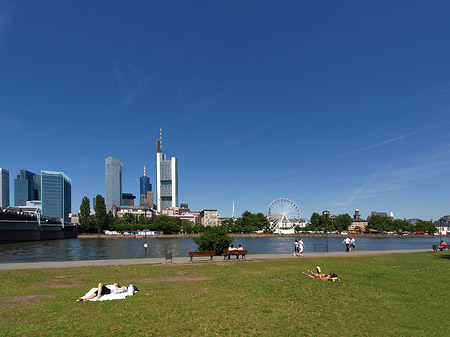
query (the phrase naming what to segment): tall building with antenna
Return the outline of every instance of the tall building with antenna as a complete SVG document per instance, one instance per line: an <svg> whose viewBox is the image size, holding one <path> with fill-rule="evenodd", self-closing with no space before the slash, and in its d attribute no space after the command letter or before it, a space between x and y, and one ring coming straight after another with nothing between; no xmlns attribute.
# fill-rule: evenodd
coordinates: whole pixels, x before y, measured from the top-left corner
<svg viewBox="0 0 450 337"><path fill-rule="evenodd" d="M160 212L172 207L178 207L178 159L172 156L170 160L166 160L166 155L162 151L162 131L160 128L160 139L156 141L156 165L157 173L156 171L157 182L156 180L157 188L157 211Z"/></svg>
<svg viewBox="0 0 450 337"><path fill-rule="evenodd" d="M150 181L149 177L146 176L146 168L144 165L144 175L140 177L140 203L139 201L140 206L148 206L153 208L153 199L152 185Z"/></svg>

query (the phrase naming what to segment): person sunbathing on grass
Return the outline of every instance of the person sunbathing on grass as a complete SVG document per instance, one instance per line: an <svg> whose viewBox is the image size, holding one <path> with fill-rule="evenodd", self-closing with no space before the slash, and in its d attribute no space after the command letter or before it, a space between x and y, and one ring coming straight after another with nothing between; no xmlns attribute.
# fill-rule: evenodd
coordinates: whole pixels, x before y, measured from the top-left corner
<svg viewBox="0 0 450 337"><path fill-rule="evenodd" d="M309 277L323 280L336 281L340 281L339 277L336 274L332 273L331 274L317 273L310 272L308 273L302 272L302 274Z"/></svg>
<svg viewBox="0 0 450 337"><path fill-rule="evenodd" d="M99 300L102 295L109 294L119 293L123 292L127 290L127 287L123 286L122 288L117 282L110 285L103 285L103 283L99 283L98 286L97 291L96 291L85 298L80 297L78 300L81 301L87 301L96 297L96 300Z"/></svg>

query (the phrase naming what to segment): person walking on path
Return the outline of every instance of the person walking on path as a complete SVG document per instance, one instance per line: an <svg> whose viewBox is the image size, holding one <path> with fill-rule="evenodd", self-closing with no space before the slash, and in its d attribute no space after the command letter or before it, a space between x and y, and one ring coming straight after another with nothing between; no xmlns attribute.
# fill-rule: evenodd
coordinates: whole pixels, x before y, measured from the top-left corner
<svg viewBox="0 0 450 337"><path fill-rule="evenodd" d="M294 256L298 256L299 252L299 245L298 240L295 240L294 248L294 252L293 254Z"/></svg>
<svg viewBox="0 0 450 337"><path fill-rule="evenodd" d="M350 253L352 250L352 248L355 253L356 251L356 241L354 237L351 237L350 240Z"/></svg>
<svg viewBox="0 0 450 337"><path fill-rule="evenodd" d="M303 256L303 251L305 247L306 249L306 247L303 242L301 237L298 242L299 255L302 256Z"/></svg>
<svg viewBox="0 0 450 337"><path fill-rule="evenodd" d="M349 247L350 249L350 241L351 241L349 237L347 237L343 240L342 244L345 244L346 246L346 252L350 252Z"/></svg>

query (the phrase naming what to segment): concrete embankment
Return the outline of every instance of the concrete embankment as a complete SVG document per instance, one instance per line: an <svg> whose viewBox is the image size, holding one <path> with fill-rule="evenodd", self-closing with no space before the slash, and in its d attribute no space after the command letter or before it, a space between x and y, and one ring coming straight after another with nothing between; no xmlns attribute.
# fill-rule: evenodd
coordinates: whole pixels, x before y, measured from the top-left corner
<svg viewBox="0 0 450 337"><path fill-rule="evenodd" d="M230 237L237 238L235 237L244 238L266 238L277 237L308 238L323 238L327 236L324 234L298 233L300 234L285 234L281 235L277 234L230 234ZM353 237L358 238L422 238L437 237L439 236L423 235L401 235L379 234L352 234ZM133 238L135 235L125 235L121 234L117 235L93 234L79 234L77 238L106 238L110 239L119 238ZM161 235L157 235L156 238L191 238L200 236L200 234L165 234ZM329 234L328 236L329 238L336 237L346 237L350 235L334 234Z"/></svg>

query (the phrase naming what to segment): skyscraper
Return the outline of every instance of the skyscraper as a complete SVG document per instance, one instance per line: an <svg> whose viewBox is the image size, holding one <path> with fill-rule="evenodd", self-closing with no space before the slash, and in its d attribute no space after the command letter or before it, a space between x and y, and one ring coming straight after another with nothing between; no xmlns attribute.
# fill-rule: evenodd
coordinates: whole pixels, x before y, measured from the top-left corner
<svg viewBox="0 0 450 337"><path fill-rule="evenodd" d="M148 192L152 192L152 186L150 183L150 179L146 175L146 168L144 165L144 175L140 177L140 205L147 205L151 207L153 207L153 193L149 194L148 193ZM150 195L151 197L151 202L149 199L148 201Z"/></svg>
<svg viewBox="0 0 450 337"><path fill-rule="evenodd" d="M122 166L121 162L117 159L113 157L109 157L105 159L105 182L106 192L105 196L106 210L108 213L114 207L121 207L122 189Z"/></svg>
<svg viewBox="0 0 450 337"><path fill-rule="evenodd" d="M9 194L9 171L2 168L0 168L0 208L6 208L10 205Z"/></svg>
<svg viewBox="0 0 450 337"><path fill-rule="evenodd" d="M176 157L171 157L171 160L166 160L166 155L162 151L162 135L160 130L160 139L156 141L156 151L157 185L157 210L160 212L171 207L178 207L178 162Z"/></svg>
<svg viewBox="0 0 450 337"><path fill-rule="evenodd" d="M41 171L41 191L42 211L42 215L46 216L59 218L65 221L70 221L69 214L71 211L71 179L62 172L45 171Z"/></svg>
<svg viewBox="0 0 450 337"><path fill-rule="evenodd" d="M27 201L36 200L40 200L40 176L26 170L21 170L20 173L14 181L14 202L15 206L25 206Z"/></svg>

